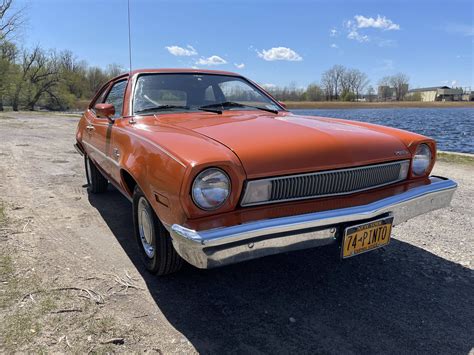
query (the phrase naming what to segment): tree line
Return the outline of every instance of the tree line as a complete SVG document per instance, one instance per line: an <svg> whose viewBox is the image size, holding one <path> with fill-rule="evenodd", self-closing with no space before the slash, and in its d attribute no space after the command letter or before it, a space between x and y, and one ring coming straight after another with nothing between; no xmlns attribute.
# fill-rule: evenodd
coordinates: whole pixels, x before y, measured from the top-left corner
<svg viewBox="0 0 474 355"><path fill-rule="evenodd" d="M15 112L20 109L33 110L36 106L51 110L59 110L82 109L99 88L112 77L120 74L123 70L120 66L113 64L104 69L93 66L88 66L86 62L77 59L72 52L67 50L58 52L52 50L47 51L37 46L31 49L18 49L16 45L10 42L4 41L0 46L0 112L7 105L12 107Z"/></svg>
<svg viewBox="0 0 474 355"><path fill-rule="evenodd" d="M342 65L335 65L321 74L320 83L313 83L304 88L298 88L294 83L287 87L264 86L276 99L284 101L358 101L362 99L371 101L376 100L381 101L394 100L399 101L404 100L408 89L409 81L409 77L402 73L384 77L378 81L377 91L371 86L367 75L359 70L346 67Z"/></svg>
<svg viewBox="0 0 474 355"><path fill-rule="evenodd" d="M88 65L84 60L80 60L70 51L47 50L38 46L29 49L19 47L15 40L15 34L22 26L24 21L22 9L14 9L13 4L14 0L0 0L0 112L7 106L11 106L13 110L32 110L39 107L51 110L83 109L103 83L124 71L118 64L112 64L104 68ZM357 69L347 68L341 65L335 65L322 74L319 84L313 83L304 88L299 88L294 84L287 87L265 87L269 92L279 100L290 101L330 101L334 100L349 101L358 101L364 95L370 99L375 97L375 91L370 84L366 74ZM378 94L379 98L402 100L408 88L408 78L404 73L380 79Z"/></svg>
<svg viewBox="0 0 474 355"><path fill-rule="evenodd" d="M123 70L119 65L111 64L105 69L89 65L84 61L79 59L70 51L66 50L62 51L46 50L38 46L28 49L19 47L16 42L18 30L22 28L24 21L24 9L14 7L14 0L0 0L0 112L7 106L11 106L13 110L25 109L32 110L38 107L54 110L82 109L99 88L112 77L120 74Z"/></svg>

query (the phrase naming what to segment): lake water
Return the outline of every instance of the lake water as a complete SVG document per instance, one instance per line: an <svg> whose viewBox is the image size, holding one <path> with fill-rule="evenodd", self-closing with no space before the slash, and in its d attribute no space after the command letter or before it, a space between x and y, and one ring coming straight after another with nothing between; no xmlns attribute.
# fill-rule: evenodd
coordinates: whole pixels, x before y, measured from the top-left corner
<svg viewBox="0 0 474 355"><path fill-rule="evenodd" d="M439 151L440 150L470 153L474 153L474 108L402 108L398 109L296 109L291 111L297 114L340 118L379 124L402 129L418 133L436 139Z"/></svg>

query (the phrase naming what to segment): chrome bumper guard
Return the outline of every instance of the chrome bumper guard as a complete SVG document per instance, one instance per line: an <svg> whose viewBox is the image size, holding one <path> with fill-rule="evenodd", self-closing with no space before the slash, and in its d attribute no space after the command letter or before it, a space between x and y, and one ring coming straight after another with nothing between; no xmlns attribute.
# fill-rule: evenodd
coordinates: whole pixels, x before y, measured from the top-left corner
<svg viewBox="0 0 474 355"><path fill-rule="evenodd" d="M365 205L298 215L251 222L239 225L200 231L192 230L176 224L172 225L170 230L173 244L179 255L191 264L199 268L210 268L294 250L305 249L330 244L336 241L338 229L344 224L371 219L386 214L394 216L394 226L420 215L438 209L449 206L454 192L457 186L456 182L442 177L430 177L431 184L415 187L406 191Z"/></svg>

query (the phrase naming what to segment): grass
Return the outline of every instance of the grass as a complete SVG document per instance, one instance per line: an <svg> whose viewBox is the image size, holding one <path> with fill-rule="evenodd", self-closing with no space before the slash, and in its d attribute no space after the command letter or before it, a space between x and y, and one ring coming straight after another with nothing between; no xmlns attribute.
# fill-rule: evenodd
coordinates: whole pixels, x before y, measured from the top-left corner
<svg viewBox="0 0 474 355"><path fill-rule="evenodd" d="M445 162L450 163L454 163L468 165L474 165L474 155L467 155L455 153L445 152L438 152L437 155L437 161Z"/></svg>
<svg viewBox="0 0 474 355"><path fill-rule="evenodd" d="M22 308L18 306L20 297L31 288L37 288L40 283L39 280L35 274L23 278L16 261L16 251L1 240L0 249L0 310L3 319L0 323L0 331L1 337L0 352L4 350L14 351L19 349L25 344L33 340L41 331L41 316L50 312L55 307L54 300L50 297L45 297L39 301L37 306L33 310L29 307ZM0 232L0 236L4 236L6 228L10 224L6 212L6 205L0 200Z"/></svg>
<svg viewBox="0 0 474 355"><path fill-rule="evenodd" d="M26 343L30 342L41 330L41 326L37 320L32 314L28 313L15 313L6 317L5 317L3 334L4 336L4 342L8 350L9 349L13 349Z"/></svg>
<svg viewBox="0 0 474 355"><path fill-rule="evenodd" d="M285 103L289 109L342 109L385 108L442 108L465 107L474 108L474 102L421 102L410 101L390 102L350 102L328 101L317 102L315 101L304 101L300 102L292 101L285 102Z"/></svg>

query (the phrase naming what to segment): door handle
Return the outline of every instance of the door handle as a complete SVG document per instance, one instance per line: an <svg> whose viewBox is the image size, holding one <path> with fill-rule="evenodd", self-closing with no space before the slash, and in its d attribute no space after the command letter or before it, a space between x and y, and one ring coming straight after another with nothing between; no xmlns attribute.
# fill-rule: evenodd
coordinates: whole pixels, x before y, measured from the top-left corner
<svg viewBox="0 0 474 355"><path fill-rule="evenodd" d="M86 129L90 132L94 130L95 130L94 126L90 124L86 126Z"/></svg>

